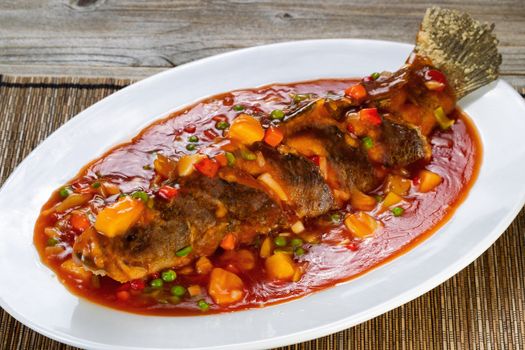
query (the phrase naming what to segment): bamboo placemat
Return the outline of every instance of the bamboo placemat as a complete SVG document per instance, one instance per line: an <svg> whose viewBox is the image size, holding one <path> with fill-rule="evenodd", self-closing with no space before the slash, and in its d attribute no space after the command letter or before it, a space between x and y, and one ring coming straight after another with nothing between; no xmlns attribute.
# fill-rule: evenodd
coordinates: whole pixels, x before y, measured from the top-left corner
<svg viewBox="0 0 525 350"><path fill-rule="evenodd" d="M488 251L462 271L446 282L420 297L390 312L347 330L308 342L286 347L282 349L426 349L525 349L525 211L524 209L508 229ZM113 92L129 84L130 80L103 79L10 77L0 75L0 185L4 182L17 164L54 130L79 112ZM49 339L24 326L0 309L0 349L75 349Z"/></svg>

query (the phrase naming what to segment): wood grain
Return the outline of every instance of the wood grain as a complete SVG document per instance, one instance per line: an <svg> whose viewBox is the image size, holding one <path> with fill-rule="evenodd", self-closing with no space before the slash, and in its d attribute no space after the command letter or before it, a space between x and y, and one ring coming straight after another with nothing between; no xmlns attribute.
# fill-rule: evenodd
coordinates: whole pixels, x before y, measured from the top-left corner
<svg viewBox="0 0 525 350"><path fill-rule="evenodd" d="M150 1L114 0L2 0L0 4L0 70L7 74L23 74L96 75L99 70L108 73L113 67L117 76L141 77L155 71L178 65L204 57L240 48L283 41L318 38L362 38L412 42L424 11L431 3L467 11L480 20L494 22L504 60L502 68L503 75L509 75L518 84L525 85L525 0L494 1L490 0L446 1L413 1L403 0L394 2L350 0L312 1L308 0L254 1L246 0L182 1L154 0Z"/></svg>

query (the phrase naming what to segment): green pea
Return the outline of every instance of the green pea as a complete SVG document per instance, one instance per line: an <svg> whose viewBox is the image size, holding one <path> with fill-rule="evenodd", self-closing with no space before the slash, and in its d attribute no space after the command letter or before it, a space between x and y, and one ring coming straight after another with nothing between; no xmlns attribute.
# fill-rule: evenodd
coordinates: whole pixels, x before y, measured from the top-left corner
<svg viewBox="0 0 525 350"><path fill-rule="evenodd" d="M131 194L131 196L132 198L139 199L146 203L150 200L149 196L146 192L142 191L136 191Z"/></svg>
<svg viewBox="0 0 525 350"><path fill-rule="evenodd" d="M294 102L298 103L307 99L308 97L308 95L306 94L295 94L297 95L293 95L293 98Z"/></svg>
<svg viewBox="0 0 525 350"><path fill-rule="evenodd" d="M59 191L60 196L63 198L67 198L72 192L71 188L69 187L62 187Z"/></svg>
<svg viewBox="0 0 525 350"><path fill-rule="evenodd" d="M287 241L286 237L282 236L278 236L274 238L274 242L276 246L281 247L285 247L287 243Z"/></svg>
<svg viewBox="0 0 525 350"><path fill-rule="evenodd" d="M188 140L190 142L195 143L199 141L199 138L197 136L193 135L189 137Z"/></svg>
<svg viewBox="0 0 525 350"><path fill-rule="evenodd" d="M200 311L207 311L209 308L209 304L205 301L201 299L197 303L198 307L202 310Z"/></svg>
<svg viewBox="0 0 525 350"><path fill-rule="evenodd" d="M301 247L297 247L294 252L296 256L301 256L305 254L305 250Z"/></svg>
<svg viewBox="0 0 525 350"><path fill-rule="evenodd" d="M341 215L338 213L334 213L330 215L330 220L334 223L339 223L341 220Z"/></svg>
<svg viewBox="0 0 525 350"><path fill-rule="evenodd" d="M285 114L282 110L278 109L274 110L273 110L270 114L271 119L275 119L280 120L284 118Z"/></svg>
<svg viewBox="0 0 525 350"><path fill-rule="evenodd" d="M143 168L145 170L150 170L153 168L149 165L144 165Z"/></svg>
<svg viewBox="0 0 525 350"><path fill-rule="evenodd" d="M370 150L374 146L374 142L373 139L367 136L362 139L362 141L363 145L366 150Z"/></svg>
<svg viewBox="0 0 525 350"><path fill-rule="evenodd" d="M295 238L293 239L292 239L290 243L293 248L295 248L299 247L303 245L303 240L299 238Z"/></svg>
<svg viewBox="0 0 525 350"><path fill-rule="evenodd" d="M227 161L228 166L233 166L235 163L236 159L233 153L227 152L225 152L225 154Z"/></svg>
<svg viewBox="0 0 525 350"><path fill-rule="evenodd" d="M96 182L92 183L91 187L95 189L99 188L101 185L101 183L99 182Z"/></svg>
<svg viewBox="0 0 525 350"><path fill-rule="evenodd" d="M382 202L384 198L382 197L384 196L379 195L375 195L374 197L377 203L378 202Z"/></svg>
<svg viewBox="0 0 525 350"><path fill-rule="evenodd" d="M248 150L243 149L242 151L241 149L241 157L246 160L253 160L257 159L257 158L256 154Z"/></svg>
<svg viewBox="0 0 525 350"><path fill-rule="evenodd" d="M246 108L242 105L234 105L233 108L234 111L242 111Z"/></svg>
<svg viewBox="0 0 525 350"><path fill-rule="evenodd" d="M376 72L375 72L371 74L371 78L375 80L379 78L380 77L380 73Z"/></svg>
<svg viewBox="0 0 525 350"><path fill-rule="evenodd" d="M162 272L161 277L164 282L170 282L174 281L177 277L177 275L175 271L171 270L167 270L167 271Z"/></svg>
<svg viewBox="0 0 525 350"><path fill-rule="evenodd" d="M56 238L51 238L53 237L49 238L48 238L47 242L47 246L54 246L59 243L59 240Z"/></svg>
<svg viewBox="0 0 525 350"><path fill-rule="evenodd" d="M163 280L161 278L157 278L150 281L150 286L153 288L157 289L162 288L163 284Z"/></svg>
<svg viewBox="0 0 525 350"><path fill-rule="evenodd" d="M181 301L180 297L178 296L169 296L167 299L169 303L175 305L180 303Z"/></svg>
<svg viewBox="0 0 525 350"><path fill-rule="evenodd" d="M176 256L180 257L184 257L191 253L192 251L192 247L190 246L188 246L180 249L176 252Z"/></svg>
<svg viewBox="0 0 525 350"><path fill-rule="evenodd" d="M216 123L216 128L220 130L224 130L228 128L231 125L228 122L224 121L220 121Z"/></svg>
<svg viewBox="0 0 525 350"><path fill-rule="evenodd" d="M170 290L171 294L175 296L180 297L184 296L186 293L186 288L180 285L174 285Z"/></svg>
<svg viewBox="0 0 525 350"><path fill-rule="evenodd" d="M396 217L402 216L404 212L404 209L401 207L395 207L391 210L393 214Z"/></svg>
<svg viewBox="0 0 525 350"><path fill-rule="evenodd" d="M188 144L186 145L186 149L189 151L194 151L196 149L196 145L193 143Z"/></svg>

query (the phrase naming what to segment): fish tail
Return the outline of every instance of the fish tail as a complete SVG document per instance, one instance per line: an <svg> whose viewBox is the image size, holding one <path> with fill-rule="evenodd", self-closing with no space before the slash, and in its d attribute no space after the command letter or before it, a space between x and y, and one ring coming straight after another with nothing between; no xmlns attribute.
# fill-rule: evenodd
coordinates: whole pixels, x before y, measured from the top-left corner
<svg viewBox="0 0 525 350"><path fill-rule="evenodd" d="M493 33L494 24L482 23L473 19L470 15L456 10L444 9L437 7L430 7L426 12L417 35L416 44L414 51L417 55L430 58L434 66L445 73L458 99L498 78L499 68L502 58L497 49L498 41Z"/></svg>

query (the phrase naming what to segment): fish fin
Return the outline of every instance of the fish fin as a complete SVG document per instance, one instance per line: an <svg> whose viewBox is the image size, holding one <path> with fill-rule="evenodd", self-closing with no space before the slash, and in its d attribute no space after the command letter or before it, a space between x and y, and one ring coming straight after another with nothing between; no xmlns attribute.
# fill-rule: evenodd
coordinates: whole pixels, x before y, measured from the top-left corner
<svg viewBox="0 0 525 350"><path fill-rule="evenodd" d="M430 7L426 12L421 24L420 30L417 35L416 44L414 51L417 55L429 58L435 67L443 71L446 75L455 92L458 99L498 78L499 68L502 58L497 49L498 41L493 33L494 24L481 23L475 20L468 14L455 10Z"/></svg>

